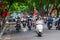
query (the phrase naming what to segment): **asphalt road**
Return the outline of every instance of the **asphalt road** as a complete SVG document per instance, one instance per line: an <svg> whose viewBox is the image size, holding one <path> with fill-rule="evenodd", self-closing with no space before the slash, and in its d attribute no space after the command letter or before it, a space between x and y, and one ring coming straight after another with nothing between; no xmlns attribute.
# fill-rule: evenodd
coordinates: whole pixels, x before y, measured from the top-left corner
<svg viewBox="0 0 60 40"><path fill-rule="evenodd" d="M33 30L25 32L14 33L10 34L7 36L5 34L5 37L9 38L12 40L59 40L60 38L60 30L56 30L54 26L51 30L48 30L46 26L47 25L44 25L44 29L43 36L42 37L38 37L35 31ZM8 36L9 36L10 37L8 37Z"/></svg>

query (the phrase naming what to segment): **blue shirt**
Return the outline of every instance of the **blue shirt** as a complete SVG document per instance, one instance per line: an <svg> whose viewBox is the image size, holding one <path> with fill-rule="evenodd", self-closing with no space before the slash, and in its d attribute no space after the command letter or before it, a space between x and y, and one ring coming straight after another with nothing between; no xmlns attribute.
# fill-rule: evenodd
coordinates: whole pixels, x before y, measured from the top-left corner
<svg viewBox="0 0 60 40"><path fill-rule="evenodd" d="M54 20L50 17L49 19L48 17L48 22L50 22Z"/></svg>
<svg viewBox="0 0 60 40"><path fill-rule="evenodd" d="M60 24L60 17L58 21Z"/></svg>

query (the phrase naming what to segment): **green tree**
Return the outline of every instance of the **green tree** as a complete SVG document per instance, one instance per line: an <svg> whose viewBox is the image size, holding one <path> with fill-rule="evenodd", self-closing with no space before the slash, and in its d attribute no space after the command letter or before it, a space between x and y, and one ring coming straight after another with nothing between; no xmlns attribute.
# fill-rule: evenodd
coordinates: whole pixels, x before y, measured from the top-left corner
<svg viewBox="0 0 60 40"><path fill-rule="evenodd" d="M47 7L45 8L49 8L49 4L53 4L55 7L55 8L59 8L58 4L59 5L60 4L60 0L6 0L6 6L7 4L6 9L9 9L10 7L11 11L19 10L17 11L23 11L24 10L29 11L33 11L34 9L34 8L38 10L38 11L45 12L42 10L44 10L43 6L46 5ZM56 6L55 5L56 3Z"/></svg>

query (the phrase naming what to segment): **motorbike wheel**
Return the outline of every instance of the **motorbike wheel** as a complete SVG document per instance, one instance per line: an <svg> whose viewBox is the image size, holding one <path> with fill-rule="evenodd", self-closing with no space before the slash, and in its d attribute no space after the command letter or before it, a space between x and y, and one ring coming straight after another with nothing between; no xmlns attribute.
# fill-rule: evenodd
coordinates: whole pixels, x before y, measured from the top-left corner
<svg viewBox="0 0 60 40"><path fill-rule="evenodd" d="M19 29L16 29L17 32L19 32Z"/></svg>
<svg viewBox="0 0 60 40"><path fill-rule="evenodd" d="M50 30L52 28L49 27L48 29Z"/></svg>
<svg viewBox="0 0 60 40"><path fill-rule="evenodd" d="M52 27L48 27L49 31Z"/></svg>
<svg viewBox="0 0 60 40"><path fill-rule="evenodd" d="M58 27L56 27L56 30L58 30Z"/></svg>
<svg viewBox="0 0 60 40"><path fill-rule="evenodd" d="M60 30L60 27L56 27L56 30Z"/></svg>
<svg viewBox="0 0 60 40"><path fill-rule="evenodd" d="M28 30L31 30L31 26L27 27L30 29Z"/></svg>
<svg viewBox="0 0 60 40"><path fill-rule="evenodd" d="M45 24L47 23L45 22L44 22Z"/></svg>
<svg viewBox="0 0 60 40"><path fill-rule="evenodd" d="M39 37L42 37L42 33L40 31L38 34Z"/></svg>
<svg viewBox="0 0 60 40"><path fill-rule="evenodd" d="M20 26L15 26L17 32L19 32L20 28Z"/></svg>
<svg viewBox="0 0 60 40"><path fill-rule="evenodd" d="M60 31L60 26L59 29Z"/></svg>

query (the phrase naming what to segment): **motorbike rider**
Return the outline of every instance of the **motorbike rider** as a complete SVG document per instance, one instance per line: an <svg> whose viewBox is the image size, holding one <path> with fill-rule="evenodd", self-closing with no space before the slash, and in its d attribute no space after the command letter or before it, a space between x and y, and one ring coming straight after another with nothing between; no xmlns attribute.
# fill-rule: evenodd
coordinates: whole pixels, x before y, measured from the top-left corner
<svg viewBox="0 0 60 40"><path fill-rule="evenodd" d="M31 31L32 23L31 19L28 19L28 24L27 24L29 31L30 29Z"/></svg>
<svg viewBox="0 0 60 40"><path fill-rule="evenodd" d="M27 22L28 30L31 30L32 24L32 22L31 15L27 15Z"/></svg>
<svg viewBox="0 0 60 40"><path fill-rule="evenodd" d="M44 22L41 16L38 17L40 18L36 21L36 25L40 24L43 25L44 23Z"/></svg>
<svg viewBox="0 0 60 40"><path fill-rule="evenodd" d="M36 33L39 35L37 36L42 36L43 30L43 26L44 22L41 16L39 16L39 18L36 22Z"/></svg>
<svg viewBox="0 0 60 40"><path fill-rule="evenodd" d="M57 21L57 27L55 27L60 29L59 25L60 27L60 16L59 19Z"/></svg>
<svg viewBox="0 0 60 40"><path fill-rule="evenodd" d="M46 25L47 21L47 17L44 17L44 22Z"/></svg>
<svg viewBox="0 0 60 40"><path fill-rule="evenodd" d="M17 31L18 33L20 29L21 29L20 22L19 16L16 20L16 25L15 27Z"/></svg>
<svg viewBox="0 0 60 40"><path fill-rule="evenodd" d="M49 28L50 24L54 23L53 22L53 18L52 17L48 17L48 18L47 22L48 21L47 25ZM52 26L52 25L51 24L51 26Z"/></svg>

